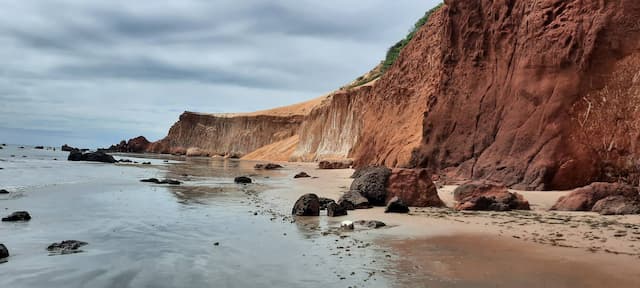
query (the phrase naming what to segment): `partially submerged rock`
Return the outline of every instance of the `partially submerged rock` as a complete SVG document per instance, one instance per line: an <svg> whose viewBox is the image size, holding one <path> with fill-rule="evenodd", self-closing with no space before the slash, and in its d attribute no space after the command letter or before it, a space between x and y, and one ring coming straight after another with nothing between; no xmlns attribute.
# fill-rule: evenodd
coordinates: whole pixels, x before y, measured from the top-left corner
<svg viewBox="0 0 640 288"><path fill-rule="evenodd" d="M315 194L305 194L298 199L294 205L292 211L292 215L299 216L319 216L320 212L320 206L319 197Z"/></svg>
<svg viewBox="0 0 640 288"><path fill-rule="evenodd" d="M27 221L29 221L32 219L31 218L30 214L26 211L17 211L6 217L2 218L2 221L7 222Z"/></svg>
<svg viewBox="0 0 640 288"><path fill-rule="evenodd" d="M79 241L75 240L66 240L61 242L52 244L47 247L47 251L58 254L70 254L74 253L83 252L82 251L78 249L89 244L86 242Z"/></svg>
<svg viewBox="0 0 640 288"><path fill-rule="evenodd" d="M35 146L34 149L41 150L45 149L44 148L44 146Z"/></svg>
<svg viewBox="0 0 640 288"><path fill-rule="evenodd" d="M80 151L80 149L73 147L70 146L66 144L65 144L61 146L61 150L67 152L76 151Z"/></svg>
<svg viewBox="0 0 640 288"><path fill-rule="evenodd" d="M268 163L266 164L257 164L253 167L256 169L263 170L272 170L284 168L282 165L272 163Z"/></svg>
<svg viewBox="0 0 640 288"><path fill-rule="evenodd" d="M347 214L347 209L339 205L334 202L327 204L327 216L332 217L346 216Z"/></svg>
<svg viewBox="0 0 640 288"><path fill-rule="evenodd" d="M360 172L356 171L357 176L351 184L350 190L358 191L361 195L368 199L370 204L380 206L384 206L387 198L387 192L386 188L388 179L391 174L391 170L383 166L376 166L362 169Z"/></svg>
<svg viewBox="0 0 640 288"><path fill-rule="evenodd" d="M432 179L431 173L426 169L403 169L397 168L392 170L391 174L387 182L387 200L397 196L399 198L406 204L413 207L444 207L446 206L440 198L436 187Z"/></svg>
<svg viewBox="0 0 640 288"><path fill-rule="evenodd" d="M605 198L612 196L621 196L626 199L632 200L638 197L639 193L638 189L630 185L619 183L610 183L596 182L587 186L575 189L567 195L560 198L550 210L567 211L592 211L592 210L597 202ZM603 206L604 202L599 208Z"/></svg>
<svg viewBox="0 0 640 288"><path fill-rule="evenodd" d="M340 198L337 204L343 207L348 210L362 209L366 209L371 208L371 206L367 198L363 196L357 191L350 190L352 191L345 192Z"/></svg>
<svg viewBox="0 0 640 288"><path fill-rule="evenodd" d="M470 181L463 184L454 190L454 198L458 203L455 208L457 210L492 211L528 210L530 210L530 205L521 194L509 192L507 188L504 184L481 180L482 181Z"/></svg>
<svg viewBox="0 0 640 288"><path fill-rule="evenodd" d="M9 252L7 248L4 244L0 244L0 259L8 258L10 256Z"/></svg>
<svg viewBox="0 0 640 288"><path fill-rule="evenodd" d="M160 180L156 178L149 178L147 179L143 179L139 181L141 182L150 183L161 184L178 185L182 184L182 182L177 180L170 179L166 179Z"/></svg>
<svg viewBox="0 0 640 288"><path fill-rule="evenodd" d="M409 213L409 208L402 200L397 197L393 197L389 202L385 210L385 213Z"/></svg>
<svg viewBox="0 0 640 288"><path fill-rule="evenodd" d="M301 172L297 174L294 177L294 179L303 178L310 178L311 176L305 172Z"/></svg>
<svg viewBox="0 0 640 288"><path fill-rule="evenodd" d="M239 176L241 177L235 177L234 182L238 184L250 184L252 183L252 179L248 177L244 176Z"/></svg>
<svg viewBox="0 0 640 288"><path fill-rule="evenodd" d="M101 151L84 153L78 150L73 150L75 151L71 151L68 157L68 161L87 161L92 162L113 163L118 162L112 156Z"/></svg>
<svg viewBox="0 0 640 288"><path fill-rule="evenodd" d="M0 189L0 194L9 194L10 192L4 189Z"/></svg>
<svg viewBox="0 0 640 288"><path fill-rule="evenodd" d="M318 167L320 169L349 169L353 165L353 161L349 160L341 160L339 161L323 161L319 162Z"/></svg>

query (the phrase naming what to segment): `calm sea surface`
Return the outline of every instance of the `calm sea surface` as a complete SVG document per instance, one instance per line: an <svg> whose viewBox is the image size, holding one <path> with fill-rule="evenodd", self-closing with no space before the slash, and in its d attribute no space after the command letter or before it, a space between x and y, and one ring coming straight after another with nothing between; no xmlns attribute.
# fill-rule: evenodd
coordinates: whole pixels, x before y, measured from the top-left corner
<svg viewBox="0 0 640 288"><path fill-rule="evenodd" d="M120 155L116 159L128 158L137 161L151 161L153 165L111 164L66 161L67 152L5 146L0 154L0 188L11 191L11 195L0 195L0 213L3 217L14 211L27 210L34 219L25 223L0 222L0 242L9 248L11 255L7 262L0 264L0 287L296 287L388 287L378 265L387 255L375 248L355 249L352 238L341 238L337 235L326 235L330 224L320 221L313 222L293 221L289 214L292 203L278 204L265 202L261 195L273 187L285 187L292 171L254 171L252 162L206 159L159 158L150 154L148 159L134 158L142 156ZM88 242L82 253L50 256L46 249L49 244L70 239ZM165 186L138 182L147 177L179 179L185 183L180 186ZM258 183L247 186L233 184L233 177L250 174ZM353 245L352 252L336 252L335 245ZM303 190L284 192L302 194Z"/></svg>

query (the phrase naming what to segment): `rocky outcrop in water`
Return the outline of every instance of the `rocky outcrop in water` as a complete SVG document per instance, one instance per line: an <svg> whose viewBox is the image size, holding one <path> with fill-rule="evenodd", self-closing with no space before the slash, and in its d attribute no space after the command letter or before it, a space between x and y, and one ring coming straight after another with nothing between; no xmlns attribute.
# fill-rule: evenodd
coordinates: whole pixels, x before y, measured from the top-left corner
<svg viewBox="0 0 640 288"><path fill-rule="evenodd" d="M123 140L118 144L112 146L104 150L108 152L113 152L134 153L139 153L146 152L149 148L151 143L146 138L142 136L138 136L127 141Z"/></svg>
<svg viewBox="0 0 640 288"><path fill-rule="evenodd" d="M14 212L8 216L5 217L1 219L4 222L14 222L25 221L29 221L32 219L31 218L30 214L26 211L16 211L18 212Z"/></svg>
<svg viewBox="0 0 640 288"><path fill-rule="evenodd" d="M59 254L63 255L66 254L70 254L82 252L80 248L89 244L86 242L74 240L66 240L58 243L53 243L47 247L47 251L54 254Z"/></svg>
<svg viewBox="0 0 640 288"><path fill-rule="evenodd" d="M250 184L252 183L252 179L248 177L244 176L234 177L234 182L238 184Z"/></svg>
<svg viewBox="0 0 640 288"><path fill-rule="evenodd" d="M84 153L78 150L74 150L70 152L68 157L68 161L83 161L94 162L111 163L115 163L117 162L114 157L101 151Z"/></svg>

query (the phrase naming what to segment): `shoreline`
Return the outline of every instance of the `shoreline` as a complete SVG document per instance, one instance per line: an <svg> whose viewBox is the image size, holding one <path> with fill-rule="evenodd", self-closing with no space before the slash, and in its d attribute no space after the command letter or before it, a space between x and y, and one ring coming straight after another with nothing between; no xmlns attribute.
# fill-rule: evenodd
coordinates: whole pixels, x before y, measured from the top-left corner
<svg viewBox="0 0 640 288"><path fill-rule="evenodd" d="M534 279L524 279L527 275L551 271L556 282L551 283L551 287L572 287L564 285L554 285L567 280L584 281L583 287L601 287L592 283L619 283L618 287L627 287L632 283L640 283L640 215L604 216L590 212L567 212L547 211L559 197L565 195L567 191L536 192L514 191L522 194L532 205L532 211L488 212L455 211L450 208L411 208L409 215L395 214L385 214L383 207L350 211L348 216L329 218L322 213L318 221L330 226L345 220L378 220L386 223L389 227L373 230L358 230L340 233L367 240L398 253L397 257L390 259L388 273L402 274L406 272L422 277L429 275L435 279L466 279L470 281L485 279L475 274L466 274L467 268L483 271L488 275L497 273L496 267L506 267L524 265L534 265L528 268L513 269L520 275L519 280L510 277L500 280L504 285L535 284ZM287 168L281 172L293 174L303 171L319 178L295 179L283 181L282 185L290 185L287 189L296 192L291 195L282 194L285 188L279 187L263 192L262 199L271 205L289 207L302 194L311 193L337 200L351 183L352 169L336 170L320 170L308 163L287 163ZM467 251L463 259L444 258L439 260L441 271L427 264L438 254L433 246L458 252ZM438 194L448 207L452 207L454 184L438 189ZM480 265L482 257L473 254L477 252L485 256L484 261L498 265ZM573 266L585 271L594 271L588 275L577 273ZM490 255L485 255L487 251L495 251ZM473 266L474 260L479 266ZM606 266L604 273L601 266ZM433 248L424 250L426 246Z"/></svg>

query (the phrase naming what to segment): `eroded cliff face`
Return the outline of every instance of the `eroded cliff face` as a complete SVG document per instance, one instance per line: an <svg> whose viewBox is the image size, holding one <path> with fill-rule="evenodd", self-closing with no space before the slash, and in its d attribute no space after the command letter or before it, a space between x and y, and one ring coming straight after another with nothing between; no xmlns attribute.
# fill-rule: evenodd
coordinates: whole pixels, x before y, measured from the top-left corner
<svg viewBox="0 0 640 288"><path fill-rule="evenodd" d="M186 113L172 129L167 138L153 145L164 151L179 148L199 147L215 154L252 152L249 159L309 161L350 158L359 166L381 164L391 167L418 167L457 178L496 180L515 188L540 190L574 188L591 182L616 180L637 181L640 168L640 121L636 118L640 101L640 1L556 0L521 1L509 0L447 0L442 8L435 12L400 54L399 58L380 79L360 87L344 89L305 107L305 112L294 117L264 113L223 118Z"/></svg>
<svg viewBox="0 0 640 288"><path fill-rule="evenodd" d="M424 120L422 145L413 156L413 165L446 171L451 175L467 178L485 178L502 181L513 187L528 189L563 189L576 187L619 174L638 164L638 121L634 116L638 95L638 67L640 2L631 0L609 1L568 0L514 1L474 1L448 0L443 9L441 49L443 71L435 90L428 98Z"/></svg>
<svg viewBox="0 0 640 288"><path fill-rule="evenodd" d="M201 151L196 156L206 156L221 155L235 157L239 157L266 145L295 136L304 118L302 115L288 115L284 116L274 115L220 115L185 112L180 117L179 121L172 126L167 137L151 145L148 151L159 153L186 154L188 149Z"/></svg>

